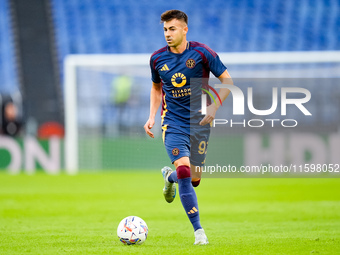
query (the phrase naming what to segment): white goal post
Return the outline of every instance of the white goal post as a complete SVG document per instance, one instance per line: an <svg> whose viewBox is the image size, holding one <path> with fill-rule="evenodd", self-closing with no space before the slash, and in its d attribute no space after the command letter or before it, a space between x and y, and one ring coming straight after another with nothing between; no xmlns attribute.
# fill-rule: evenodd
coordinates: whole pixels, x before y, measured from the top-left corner
<svg viewBox="0 0 340 255"><path fill-rule="evenodd" d="M132 66L149 66L150 54L123 54L101 55L68 55L64 61L64 92L65 114L65 168L67 173L72 174L76 174L79 168L78 147L78 136L77 121L78 117L77 110L77 68L82 67L93 67ZM222 62L227 65L251 65L268 64L321 63L340 63L340 51L306 51L304 52L253 52L231 53L219 53Z"/></svg>

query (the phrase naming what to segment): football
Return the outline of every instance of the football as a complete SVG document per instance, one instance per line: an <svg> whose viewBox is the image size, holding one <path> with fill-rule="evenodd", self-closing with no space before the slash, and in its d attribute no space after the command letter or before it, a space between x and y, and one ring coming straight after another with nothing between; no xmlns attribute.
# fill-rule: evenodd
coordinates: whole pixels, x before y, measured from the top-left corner
<svg viewBox="0 0 340 255"><path fill-rule="evenodd" d="M140 244L144 243L147 237L148 233L148 228L144 220L136 216L131 216L124 218L119 224L117 230L117 234L120 241L125 244L129 245Z"/></svg>

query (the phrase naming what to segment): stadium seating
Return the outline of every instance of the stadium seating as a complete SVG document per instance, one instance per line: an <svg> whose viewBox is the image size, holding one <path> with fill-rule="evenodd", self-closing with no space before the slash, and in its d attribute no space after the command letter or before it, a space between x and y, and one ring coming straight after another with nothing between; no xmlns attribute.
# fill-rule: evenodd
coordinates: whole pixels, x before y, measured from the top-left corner
<svg viewBox="0 0 340 255"><path fill-rule="evenodd" d="M276 51L335 50L340 48L338 27L340 22L338 15L339 7L337 1L284 1L248 0L244 1L234 0L230 1L214 0L207 2L202 0L196 1L191 0L184 3L176 1L155 4L151 1L139 1L133 0L123 1L61 0L53 0L55 19L59 44L59 51L62 57L69 53L140 53L153 51L164 45L161 29L159 22L159 16L164 10L175 7L186 11L189 15L190 30L189 39L204 42L219 52L238 51Z"/></svg>
<svg viewBox="0 0 340 255"><path fill-rule="evenodd" d="M10 29L10 19L8 3L4 0L0 0L0 93L10 94L16 92L18 89L18 84L15 66L14 60L14 56L13 38Z"/></svg>
<svg viewBox="0 0 340 255"><path fill-rule="evenodd" d="M321 50L340 50L340 29L339 2L335 0L313 1L303 0L299 1L235 0L226 1L222 0L200 0L157 2L145 0L51 0L53 12L53 17L56 28L56 37L60 64L67 54L116 53L149 53L163 46L164 42L159 17L162 12L171 8L182 9L188 13L190 28L189 40L195 40L205 43L218 52L263 51L298 51ZM16 79L14 64L13 45L9 23L8 2L4 0L0 0L0 72L0 90L11 90L18 87Z"/></svg>

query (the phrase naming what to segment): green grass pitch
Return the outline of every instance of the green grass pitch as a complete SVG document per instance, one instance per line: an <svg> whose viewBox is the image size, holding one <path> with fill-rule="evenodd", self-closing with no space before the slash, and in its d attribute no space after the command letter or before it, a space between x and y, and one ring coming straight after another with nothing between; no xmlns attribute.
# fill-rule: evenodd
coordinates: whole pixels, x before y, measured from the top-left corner
<svg viewBox="0 0 340 255"><path fill-rule="evenodd" d="M163 181L159 170L146 172L140 171L125 171L90 174L48 176L42 173L31 176L23 175L12 176L4 173L0 173L0 254L340 254L340 179L204 179L196 190L198 197L202 224L207 234L210 244L206 246L194 246L193 230L185 214L178 196L172 204L166 204L162 194ZM116 237L116 229L120 220L129 215L135 215L144 219L149 226L149 235L144 245L134 246L124 246Z"/></svg>

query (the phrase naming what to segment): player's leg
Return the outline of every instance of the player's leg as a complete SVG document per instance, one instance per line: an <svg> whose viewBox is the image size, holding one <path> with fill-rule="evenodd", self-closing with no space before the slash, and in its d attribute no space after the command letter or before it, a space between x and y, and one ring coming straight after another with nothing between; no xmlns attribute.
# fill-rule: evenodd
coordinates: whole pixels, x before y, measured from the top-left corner
<svg viewBox="0 0 340 255"><path fill-rule="evenodd" d="M176 171L172 171L168 176L168 181L171 183L177 183L178 181L178 179Z"/></svg>
<svg viewBox="0 0 340 255"><path fill-rule="evenodd" d="M202 171L203 167L199 166L194 166L196 165L191 164L190 169L191 167L191 176L192 180L191 180L193 187L197 187L200 183L202 174Z"/></svg>
<svg viewBox="0 0 340 255"><path fill-rule="evenodd" d="M193 188L191 183L191 179L190 162L189 157L182 157L174 162L178 179L178 183L179 195L183 206L193 226L195 231L198 229L202 228L200 223L198 207L197 198L196 194Z"/></svg>
<svg viewBox="0 0 340 255"><path fill-rule="evenodd" d="M200 182L202 174L202 169L205 162L206 155L208 142L210 133L210 124L202 127L196 127L198 128L192 127L190 129L190 161L191 163L190 168L192 180L191 181L193 187L197 187ZM195 232L195 244L200 244L200 245L209 243L205 233L203 229L197 229Z"/></svg>
<svg viewBox="0 0 340 255"><path fill-rule="evenodd" d="M191 171L192 185L195 187L197 187L200 183L202 172L203 167L199 166L196 166L192 164L190 166ZM178 181L178 179L176 171L172 171L171 168L167 167L162 168L165 169L170 169L171 171L172 172L167 171L167 181L171 183L177 183Z"/></svg>
<svg viewBox="0 0 340 255"><path fill-rule="evenodd" d="M192 184L195 188L196 187L200 184L203 168L205 162L207 151L208 144L210 133L210 125L205 125L207 126L196 128L191 128L190 133L191 131L190 136L191 147L190 154L191 168Z"/></svg>
<svg viewBox="0 0 340 255"><path fill-rule="evenodd" d="M191 181L191 177L190 162L189 157L182 157L174 162L178 179L178 186L180 199L184 209L194 229L195 233L195 244L200 245L204 244L208 244L208 241L200 222L199 210L198 205L196 193L192 185Z"/></svg>
<svg viewBox="0 0 340 255"><path fill-rule="evenodd" d="M173 163L180 158L184 157L188 157L190 154L190 143L189 136L185 134L174 131L168 130L165 132L164 130L164 144L169 157L172 163ZM172 170L171 168L166 166L161 171L163 176L164 182L163 194L167 202L170 203L173 201L176 195L176 186L175 184L178 180L177 176L177 172Z"/></svg>
<svg viewBox="0 0 340 255"><path fill-rule="evenodd" d="M189 158L190 154L190 136L186 134L178 132L174 133L167 131L164 135L164 142L166 150L170 158L172 163L175 165L176 171L167 175L165 179L168 183L170 178L174 182L177 180L178 184L179 193L182 204L195 231L195 244L207 244L208 242L203 229L200 224L199 212L198 207L196 194L194 189L191 183L191 177L190 162ZM173 175L176 174L177 179Z"/></svg>

